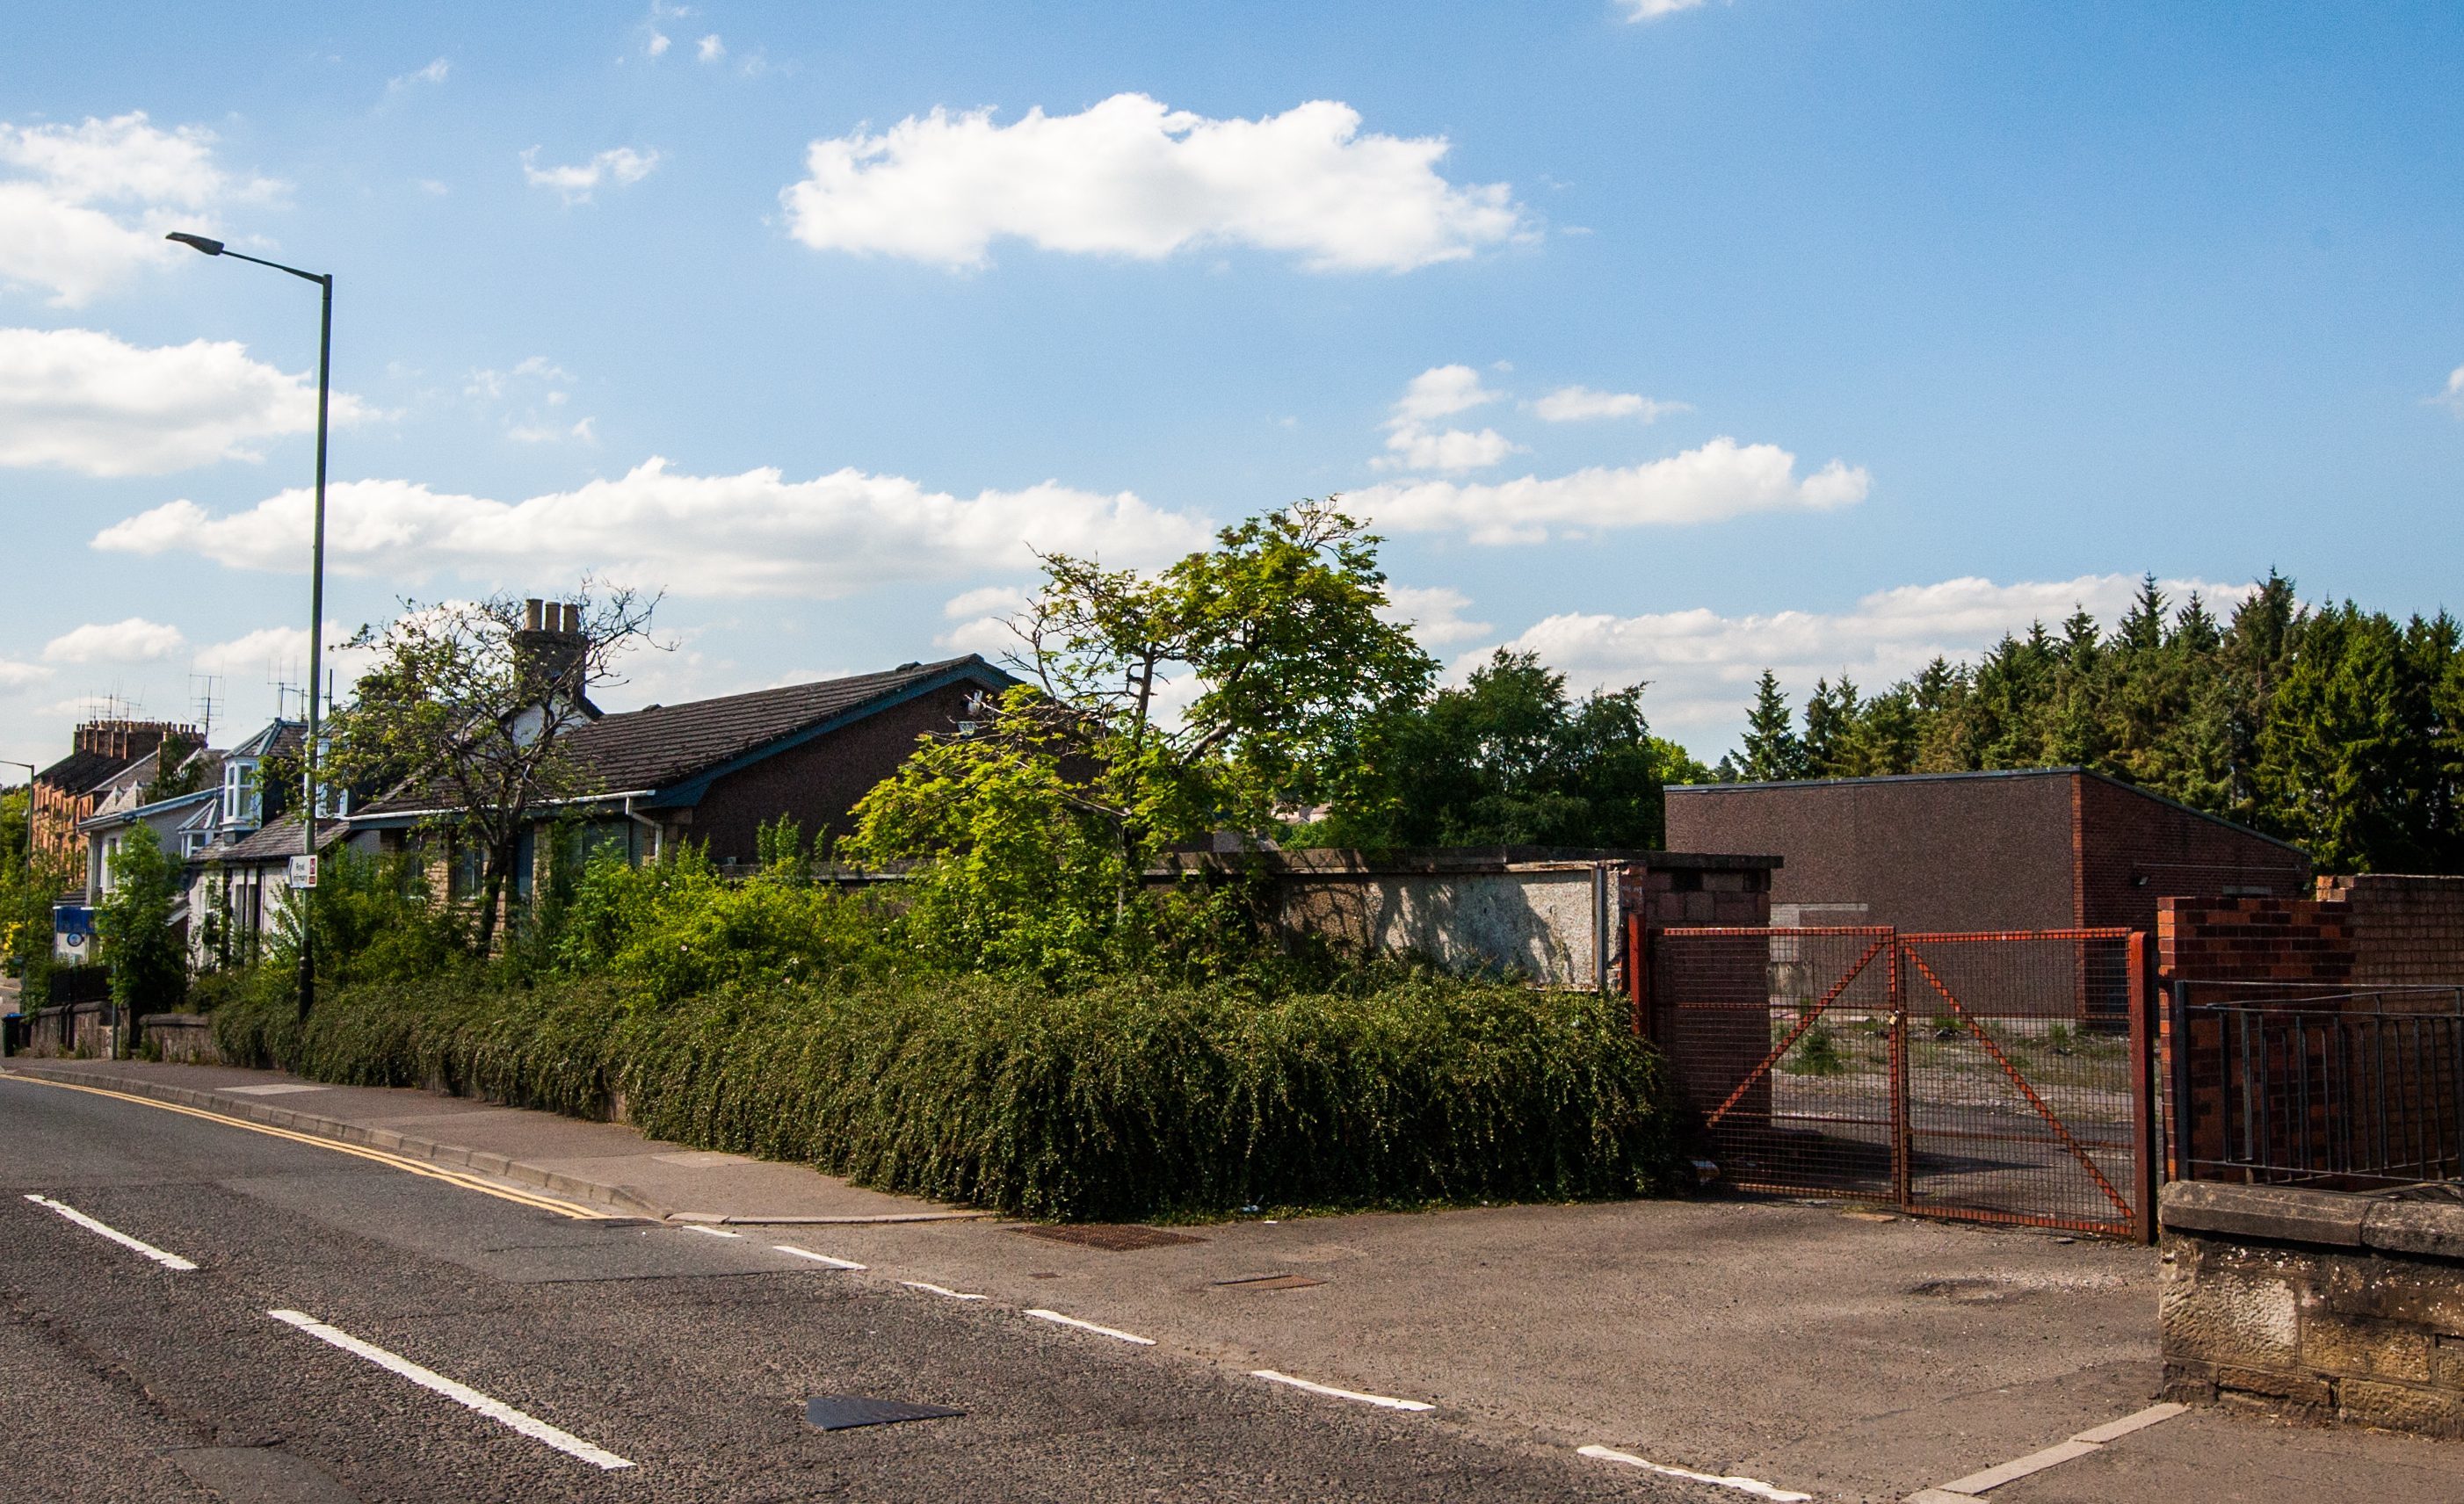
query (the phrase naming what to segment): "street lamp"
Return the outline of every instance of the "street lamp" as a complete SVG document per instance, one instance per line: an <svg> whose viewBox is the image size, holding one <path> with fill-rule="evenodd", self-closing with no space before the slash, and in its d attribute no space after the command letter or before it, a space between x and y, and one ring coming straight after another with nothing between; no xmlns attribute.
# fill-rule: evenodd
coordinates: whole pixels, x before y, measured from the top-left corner
<svg viewBox="0 0 2464 1504"><path fill-rule="evenodd" d="M307 708L306 768L301 814L303 852L313 871L317 849L317 803L320 728L318 695L321 681L322 588L333 276L312 272L231 251L218 239L175 231L165 237L210 256L229 256L281 272L319 285L322 302L319 353L312 575L311 628ZM300 916L299 942L298 1013L303 1020L312 1007L314 978L313 927L303 900Z"/></svg>

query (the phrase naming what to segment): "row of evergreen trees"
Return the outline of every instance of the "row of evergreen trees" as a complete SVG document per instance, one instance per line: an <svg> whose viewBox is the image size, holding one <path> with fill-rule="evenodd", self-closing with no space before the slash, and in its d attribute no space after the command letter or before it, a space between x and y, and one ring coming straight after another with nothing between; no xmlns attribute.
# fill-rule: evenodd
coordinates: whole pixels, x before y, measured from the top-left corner
<svg viewBox="0 0 2464 1504"><path fill-rule="evenodd" d="M2079 765L2298 842L2327 871L2464 872L2464 633L2447 613L2402 621L2350 603L2304 608L2290 580L2272 572L2223 621L2193 593L2176 611L2150 575L2130 609L2108 634L2082 609L2052 631L2039 622L2025 637L2008 636L1972 665L1936 659L1918 674L1867 697L1847 678L1819 681L1797 717L1771 673L1763 674L1744 745L1716 770L1722 779L1792 779Z"/></svg>

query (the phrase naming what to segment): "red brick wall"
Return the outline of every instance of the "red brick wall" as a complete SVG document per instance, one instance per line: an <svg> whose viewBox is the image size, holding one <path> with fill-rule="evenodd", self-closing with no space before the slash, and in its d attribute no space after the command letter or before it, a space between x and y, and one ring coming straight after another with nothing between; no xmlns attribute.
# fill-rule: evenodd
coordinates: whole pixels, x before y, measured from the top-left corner
<svg viewBox="0 0 2464 1504"><path fill-rule="evenodd" d="M2159 973L2169 980L2347 983L2354 976L2355 957L2349 916L2343 906L2306 899L2253 898L2218 899L2166 897L2156 901Z"/></svg>
<svg viewBox="0 0 2464 1504"><path fill-rule="evenodd" d="M2302 852L2101 778L2075 775L2074 841L2079 866L2075 924L2154 930L2160 900L2169 897L2217 901L2229 895L2299 899L2310 895L2310 862Z"/></svg>
<svg viewBox="0 0 2464 1504"><path fill-rule="evenodd" d="M2320 877L2317 897L2344 910L2355 953L2352 980L2358 985L2464 985L2464 878L2387 874Z"/></svg>
<svg viewBox="0 0 2464 1504"><path fill-rule="evenodd" d="M843 834L851 826L847 815L854 803L902 763L924 732L949 732L962 717L965 703L980 687L959 684L891 708L759 762L715 783L693 809L691 821L678 834L696 842L707 841L713 861L754 861L758 827L785 815L797 819L808 839L823 834Z"/></svg>

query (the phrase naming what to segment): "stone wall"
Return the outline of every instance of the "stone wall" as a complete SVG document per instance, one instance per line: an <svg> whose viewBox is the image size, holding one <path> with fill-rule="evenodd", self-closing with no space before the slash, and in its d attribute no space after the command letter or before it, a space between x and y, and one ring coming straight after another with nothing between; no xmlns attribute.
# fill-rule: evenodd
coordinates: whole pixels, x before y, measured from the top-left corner
<svg viewBox="0 0 2464 1504"><path fill-rule="evenodd" d="M2464 1437L2464 1202L2178 1181L2165 1188L2159 1302L2166 1399L2247 1405L2300 1419L2370 1426L2445 1437Z"/></svg>
<svg viewBox="0 0 2464 1504"><path fill-rule="evenodd" d="M140 1016L139 1027L140 1050L149 1057L176 1063L219 1063L220 1057L213 1040L211 1020L203 1014L162 1014Z"/></svg>

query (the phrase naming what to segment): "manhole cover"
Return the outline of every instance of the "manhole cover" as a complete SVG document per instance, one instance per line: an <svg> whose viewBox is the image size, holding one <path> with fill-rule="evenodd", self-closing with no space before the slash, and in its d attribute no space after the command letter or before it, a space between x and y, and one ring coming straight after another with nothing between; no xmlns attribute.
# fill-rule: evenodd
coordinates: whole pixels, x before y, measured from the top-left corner
<svg viewBox="0 0 2464 1504"><path fill-rule="evenodd" d="M1323 1285L1326 1281L1321 1279L1295 1274L1275 1274L1255 1275L1214 1281L1214 1285L1246 1290L1293 1290Z"/></svg>
<svg viewBox="0 0 2464 1504"><path fill-rule="evenodd" d="M805 1422L825 1431L963 1415L962 1411L948 1407L865 1397L825 1395L808 1398L805 1408Z"/></svg>
<svg viewBox="0 0 2464 1504"><path fill-rule="evenodd" d="M1195 1236L1139 1225L1078 1225L1070 1226L1023 1226L1010 1230L1022 1234L1056 1242L1110 1252L1125 1252L1206 1241Z"/></svg>

